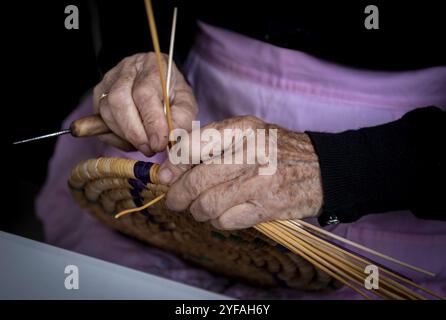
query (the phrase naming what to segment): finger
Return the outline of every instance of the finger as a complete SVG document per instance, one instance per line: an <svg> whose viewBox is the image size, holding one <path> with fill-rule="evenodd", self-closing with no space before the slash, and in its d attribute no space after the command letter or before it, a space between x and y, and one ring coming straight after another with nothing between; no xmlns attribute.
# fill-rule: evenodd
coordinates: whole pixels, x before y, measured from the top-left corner
<svg viewBox="0 0 446 320"><path fill-rule="evenodd" d="M161 184L166 185L170 185L175 183L182 175L193 167L192 165L188 164L181 164L175 165L170 162L167 158L161 166L158 172L158 179L160 183Z"/></svg>
<svg viewBox="0 0 446 320"><path fill-rule="evenodd" d="M108 94L110 90L111 87L116 80L118 76L121 69L121 65L119 65L114 68L110 70L106 73L101 81L94 87L93 94L93 106L94 112L98 113L99 111L99 106L100 102L103 98L102 99L103 94Z"/></svg>
<svg viewBox="0 0 446 320"><path fill-rule="evenodd" d="M185 172L189 170L195 165L200 164L200 159L204 158L195 151L197 150L202 151L202 148L192 148L191 145L194 142L191 137L197 132L201 131L195 131L188 133L184 128L181 133L177 128L174 132L175 139L177 134L180 139L168 152L168 157L160 167L158 178L162 184L169 185L178 180ZM191 155L192 152L196 152L196 156ZM221 150L221 145L217 147ZM179 134L184 133L184 136ZM183 153L187 153L184 156Z"/></svg>
<svg viewBox="0 0 446 320"><path fill-rule="evenodd" d="M160 83L158 67L156 63L155 55L149 52L143 66L143 71L136 76L132 91L133 99L141 117L146 136L149 137L150 145L151 149L156 152L162 151L166 148L168 141L168 127L163 104L163 96Z"/></svg>
<svg viewBox="0 0 446 320"><path fill-rule="evenodd" d="M236 178L238 177L247 171L246 165L235 165L213 164L203 164L194 167L193 169L188 171L176 182L171 186L167 195L166 204L170 209L177 211L181 211L185 209L206 190L213 187Z"/></svg>
<svg viewBox="0 0 446 320"><path fill-rule="evenodd" d="M190 157L187 155L185 161L181 160L183 159L181 153L189 151L189 145L184 143L177 143L169 150L168 154L168 158L164 161L159 170L158 177L161 184L168 185L175 183L184 173L192 168L193 164ZM184 140L189 141L188 136L186 136Z"/></svg>
<svg viewBox="0 0 446 320"><path fill-rule="evenodd" d="M220 138L216 144L214 145L220 148L213 148L214 153L214 157L219 157L225 150L232 150L233 145L237 145L246 138L253 135L255 130L263 125L262 121L254 117L243 116L245 117L236 117L208 124L200 128L194 129L187 137L187 139L183 139L178 143L178 148L185 150L189 150L190 160L195 160L192 158L204 159L209 158L207 145L211 142L215 142L214 133ZM190 148L197 143L195 137L199 138L200 148ZM201 153L193 152L194 149Z"/></svg>
<svg viewBox="0 0 446 320"><path fill-rule="evenodd" d="M188 85L183 76L175 67L174 70L175 80L174 78L173 84L174 90L171 91L174 93L172 107L171 105L173 128L182 128L188 131L192 130L192 121L196 119L198 111L197 104L191 87Z"/></svg>
<svg viewBox="0 0 446 320"><path fill-rule="evenodd" d="M189 170L192 166L187 164L199 164L201 159L210 162L218 159L223 164L222 157L224 152L233 154L235 150L233 148L234 145L239 145L244 136L252 135L253 130L262 126L264 122L254 117L237 117L229 119L211 123L201 128L194 130L176 143L169 153L169 159L164 162L159 172L160 183L168 185L177 180L185 171ZM180 161L173 162L171 159L178 159L178 150L186 151L188 155L185 161L180 159L181 163L186 165L181 166L178 170L175 165ZM238 133L234 135L235 140L231 140L226 143L225 132L228 129L239 129ZM197 142L195 136L199 137L200 146L196 147ZM215 133L220 139L214 139L212 131L215 131ZM248 130L252 131L248 134Z"/></svg>
<svg viewBox="0 0 446 320"><path fill-rule="evenodd" d="M218 218L221 215L227 210L234 206L247 202L251 202L253 203L259 200L263 202L268 200L268 198L272 196L268 190L268 185L264 178L266 176L258 176L255 172L251 172L245 175L241 175L237 178L217 185L206 190L190 205L190 211L197 221L205 221Z"/></svg>
<svg viewBox="0 0 446 320"><path fill-rule="evenodd" d="M135 149L130 143L113 133L109 133L107 134L99 135L98 138L102 141L117 148L126 152L134 151Z"/></svg>
<svg viewBox="0 0 446 320"><path fill-rule="evenodd" d="M111 113L115 119L120 119L117 123L123 135L122 137L147 156L153 155L153 151L150 147L149 141L145 131L137 108L132 97L132 89L136 74L136 70L130 60L129 62L124 65L119 77L111 88L107 100L110 106Z"/></svg>
<svg viewBox="0 0 446 320"><path fill-rule="evenodd" d="M168 158L162 165L159 172L159 178L161 183L167 185L174 183L183 173L192 168L193 165L200 164L200 162L212 163L223 163L221 158L223 154L223 146L221 139L214 140L211 136L205 138L207 132L213 129L220 138L223 127L218 127L217 123L213 123L201 128L199 128L189 133L185 132L185 135L180 136L181 140L176 143L170 150L168 154ZM198 142L194 137L198 136ZM201 144L197 148L197 143ZM186 156L183 156L183 152L185 152ZM180 134L180 131L174 132ZM220 129L219 131L216 127Z"/></svg>
<svg viewBox="0 0 446 320"><path fill-rule="evenodd" d="M262 215L263 209L251 203L243 203L230 208L217 218L210 221L215 228L220 229L230 230L243 229L251 227L259 223L264 221L265 214Z"/></svg>
<svg viewBox="0 0 446 320"><path fill-rule="evenodd" d="M173 128L181 128L191 132L192 129L192 122L196 119L198 110L194 101L191 101L195 98L191 97L182 97L183 100L177 99L171 107L172 118L172 122Z"/></svg>
<svg viewBox="0 0 446 320"><path fill-rule="evenodd" d="M116 135L124 139L124 134L119 126L118 127L117 121L113 115L109 104L108 102L108 98L107 96L100 100L99 105L99 109L98 111L101 116L101 117L106 124L109 129Z"/></svg>

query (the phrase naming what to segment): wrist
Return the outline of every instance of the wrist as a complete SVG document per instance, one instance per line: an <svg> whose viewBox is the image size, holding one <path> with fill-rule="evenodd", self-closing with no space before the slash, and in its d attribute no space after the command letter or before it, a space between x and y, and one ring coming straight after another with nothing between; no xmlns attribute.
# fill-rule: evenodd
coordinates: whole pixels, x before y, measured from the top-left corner
<svg viewBox="0 0 446 320"><path fill-rule="evenodd" d="M302 191L300 196L305 199L306 205L302 205L298 211L298 216L304 217L319 217L323 211L323 190L320 165L318 156L314 146L308 134L304 133L294 132L293 134L295 138L293 143L290 143L293 147L295 155L292 159L297 166L297 171L294 183L300 184Z"/></svg>

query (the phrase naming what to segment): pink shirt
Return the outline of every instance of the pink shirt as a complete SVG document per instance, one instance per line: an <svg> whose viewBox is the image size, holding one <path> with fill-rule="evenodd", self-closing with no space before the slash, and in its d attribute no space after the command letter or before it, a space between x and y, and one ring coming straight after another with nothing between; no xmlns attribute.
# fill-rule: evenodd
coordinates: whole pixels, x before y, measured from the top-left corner
<svg viewBox="0 0 446 320"><path fill-rule="evenodd" d="M335 132L394 121L413 108L431 105L446 108L446 66L403 72L383 72L354 69L318 59L302 52L280 48L227 31L200 23L200 31L186 63L185 73L193 88L200 108L199 117L203 124L237 115L254 115L268 122L272 122L295 131L309 130ZM239 298L316 298L325 299L358 298L357 294L346 288L326 293L310 293L283 288L265 290L213 275L201 269L193 268L169 253L133 241L107 228L80 210L70 195L66 185L70 168L84 159L102 156L117 156L149 160L139 153L125 153L103 144L94 138L78 139L65 136L59 138L50 166L48 178L37 200L37 212L44 224L47 241L52 244L75 251L137 269L166 277ZM331 231L394 257L437 273L437 278L431 278L391 265L394 269L411 277L419 283L446 295L446 222L439 221L419 220L406 211L367 216L354 223L330 227ZM92 113L91 98L87 98L65 121L65 125L78 117ZM161 161L164 155L158 155L150 161Z"/></svg>

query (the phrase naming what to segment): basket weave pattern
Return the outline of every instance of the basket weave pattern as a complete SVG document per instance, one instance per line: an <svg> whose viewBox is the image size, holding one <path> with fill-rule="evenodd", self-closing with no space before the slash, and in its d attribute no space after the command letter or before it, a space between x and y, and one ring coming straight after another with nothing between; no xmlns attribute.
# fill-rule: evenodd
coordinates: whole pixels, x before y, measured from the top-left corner
<svg viewBox="0 0 446 320"><path fill-rule="evenodd" d="M195 221L189 212L173 212L166 208L164 199L138 214L131 214L119 219L114 219L114 214L125 209L137 207L163 193L167 192L168 187L158 184L153 184L135 174L135 166L142 164L135 160L115 158L101 158L83 161L72 169L69 184L73 196L81 206L105 224L112 228L149 244L174 253L186 260L214 272L246 281L253 284L265 286L281 286L309 290L319 290L328 287L332 279L302 258L290 252L253 228L235 231L223 231L215 229L211 224Z"/></svg>

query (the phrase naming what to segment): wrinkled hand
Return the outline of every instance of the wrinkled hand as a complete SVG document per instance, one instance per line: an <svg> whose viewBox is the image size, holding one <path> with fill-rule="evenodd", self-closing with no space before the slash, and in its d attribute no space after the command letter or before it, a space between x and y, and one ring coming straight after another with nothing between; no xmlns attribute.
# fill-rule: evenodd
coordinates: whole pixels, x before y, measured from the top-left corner
<svg viewBox="0 0 446 320"><path fill-rule="evenodd" d="M169 159L162 165L159 175L161 183L171 185L167 196L166 203L169 208L176 211L181 211L189 208L194 218L198 221L209 221L218 229L238 229L250 227L269 220L299 219L318 215L322 205L322 191L318 159L308 135L301 133L295 133L271 124L266 123L254 117L244 116L213 123L200 129L202 133L205 128L214 128L220 132L228 128L239 128L244 132L248 129L277 129L277 169L273 175L259 175L259 170L266 165L256 162L248 165L245 160L242 164L209 164L209 161L195 166L182 164L174 166ZM191 139L178 142L174 148L192 144ZM247 146L245 142L242 148L235 152L231 147L233 153L240 152L246 153ZM272 139L271 135L267 135L267 139ZM224 153L229 152L222 147ZM212 159L222 156L218 154Z"/></svg>
<svg viewBox="0 0 446 320"><path fill-rule="evenodd" d="M163 103L163 99L155 53L142 53L125 58L105 75L102 81L94 88L93 101L95 113L99 113L113 133L100 136L100 139L126 151L137 149L148 156L165 149L168 142L168 128ZM173 64L170 95L173 127L191 130L191 123L195 118L198 110L196 102L191 89L175 66ZM164 55L164 72L167 68L167 59ZM109 95L101 98L104 93Z"/></svg>

